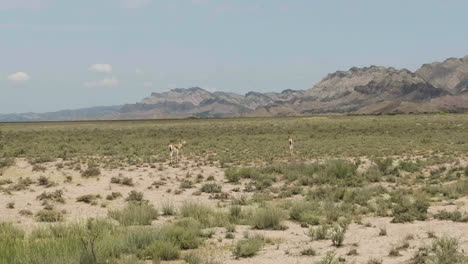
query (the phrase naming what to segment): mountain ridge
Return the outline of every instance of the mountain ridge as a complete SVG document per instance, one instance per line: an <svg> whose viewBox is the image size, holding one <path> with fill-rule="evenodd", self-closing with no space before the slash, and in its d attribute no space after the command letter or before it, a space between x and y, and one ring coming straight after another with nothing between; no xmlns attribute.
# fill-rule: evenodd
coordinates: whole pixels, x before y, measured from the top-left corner
<svg viewBox="0 0 468 264"><path fill-rule="evenodd" d="M468 112L468 55L463 58L449 58L443 61L424 64L416 71L381 66L353 67L346 71L338 71L329 74L311 88L304 90L285 89L281 92L271 92L263 93L252 91L242 95L230 92L215 91L211 92L199 87L177 88L164 92L154 92L137 103L105 107L97 107L44 113L0 114L0 122L33 121L141 119L232 117L253 116L297 116L334 113L345 114L393 114L447 112Z"/></svg>

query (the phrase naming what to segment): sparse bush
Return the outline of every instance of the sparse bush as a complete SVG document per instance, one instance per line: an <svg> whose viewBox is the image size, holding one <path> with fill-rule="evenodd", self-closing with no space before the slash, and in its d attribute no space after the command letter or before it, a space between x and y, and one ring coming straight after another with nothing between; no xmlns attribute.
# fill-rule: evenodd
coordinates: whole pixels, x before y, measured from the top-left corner
<svg viewBox="0 0 468 264"><path fill-rule="evenodd" d="M180 254L180 249L172 243L164 241L155 241L147 247L144 251L144 255L148 257L152 257L153 259L170 260L174 260L179 258Z"/></svg>
<svg viewBox="0 0 468 264"><path fill-rule="evenodd" d="M100 175L101 173L100 169L96 167L88 167L86 170L81 173L82 177L88 178L92 177L96 177Z"/></svg>
<svg viewBox="0 0 468 264"><path fill-rule="evenodd" d="M408 161L400 161L399 166L400 169L409 172L417 172L421 170L422 169L422 165L420 163Z"/></svg>
<svg viewBox="0 0 468 264"><path fill-rule="evenodd" d="M330 237L334 246L338 247L342 246L344 239L346 231L346 228L338 225L337 225L335 226L334 226L330 234Z"/></svg>
<svg viewBox="0 0 468 264"><path fill-rule="evenodd" d="M224 172L225 177L228 181L229 182L234 183L238 183L242 177L241 178L241 173L239 173L239 170L235 168L227 168Z"/></svg>
<svg viewBox="0 0 468 264"><path fill-rule="evenodd" d="M392 257L394 257L401 256L401 255L398 248L394 247L393 246L390 250L388 255Z"/></svg>
<svg viewBox="0 0 468 264"><path fill-rule="evenodd" d="M52 201L61 203L65 203L65 199L63 197L63 191L61 190L57 190L53 192L44 192L35 198L37 199L45 202L46 201Z"/></svg>
<svg viewBox="0 0 468 264"><path fill-rule="evenodd" d="M463 259L464 259L463 255L459 250L459 244L457 239L448 237L442 237L434 240L432 244L432 250L434 254L433 259L434 259L434 263L439 264L452 264L463 263Z"/></svg>
<svg viewBox="0 0 468 264"><path fill-rule="evenodd" d="M261 249L264 245L264 239L261 237L257 236L253 236L242 240L240 240L236 243L236 247L234 248L233 253L236 258L240 258L251 257L257 254Z"/></svg>
<svg viewBox="0 0 468 264"><path fill-rule="evenodd" d="M415 198L414 201L408 197L395 197L395 201L396 203L393 207L393 214L394 218L392 220L393 223L398 223L411 222L415 220L419 220L422 221L427 219L427 211L429 207L429 203L426 197L421 196Z"/></svg>
<svg viewBox="0 0 468 264"><path fill-rule="evenodd" d="M316 256L317 253L316 252L313 248L306 248L308 249L303 249L300 253L302 254L300 255L309 256Z"/></svg>
<svg viewBox="0 0 468 264"><path fill-rule="evenodd" d="M385 175L390 173L393 165L393 159L391 158L378 158L374 160L374 162L377 166L378 170Z"/></svg>
<svg viewBox="0 0 468 264"><path fill-rule="evenodd" d="M127 198L126 197L126 201L133 202L138 202L143 201L143 196L145 195L141 192L138 192L134 190L132 190L129 194Z"/></svg>
<svg viewBox="0 0 468 264"><path fill-rule="evenodd" d="M198 221L204 227L224 226L228 223L228 219L227 215L221 212L215 210L208 206L196 203L190 202L186 202L180 207L179 212L182 217L187 217L192 218Z"/></svg>
<svg viewBox="0 0 468 264"><path fill-rule="evenodd" d="M128 177L112 177L111 179L111 183L123 185L130 186L134 186L133 179Z"/></svg>
<svg viewBox="0 0 468 264"><path fill-rule="evenodd" d="M114 200L120 197L122 197L122 194L119 192L112 192L111 194L107 195L106 199L109 200Z"/></svg>
<svg viewBox="0 0 468 264"><path fill-rule="evenodd" d="M173 204L171 203L164 203L162 207L162 215L168 216L175 215L175 208Z"/></svg>
<svg viewBox="0 0 468 264"><path fill-rule="evenodd" d="M34 164L32 167L32 171L40 171L44 172L46 169L46 167L39 164Z"/></svg>
<svg viewBox="0 0 468 264"><path fill-rule="evenodd" d="M339 260L333 252L327 252L326 255L320 260L313 263L315 264L339 264L340 262Z"/></svg>
<svg viewBox="0 0 468 264"><path fill-rule="evenodd" d="M22 216L31 216L33 215L32 211L31 211L27 209L23 209L19 211L19 214Z"/></svg>
<svg viewBox="0 0 468 264"><path fill-rule="evenodd" d="M443 211L439 211L436 215L435 213L434 218L441 220L450 220L456 222L468 222L468 215L465 214L465 215L458 211L449 212L445 210L441 210Z"/></svg>
<svg viewBox="0 0 468 264"><path fill-rule="evenodd" d="M79 202L83 202L89 204L90 204L94 203L97 199L101 198L100 195L87 194L89 195L84 195L77 197L76 201Z"/></svg>
<svg viewBox="0 0 468 264"><path fill-rule="evenodd" d="M43 175L41 175L38 179L38 185L43 186L49 187L54 185L54 183L49 181L49 178Z"/></svg>
<svg viewBox="0 0 468 264"><path fill-rule="evenodd" d="M324 240L328 238L329 225L321 225L316 227L310 227L308 235L314 240Z"/></svg>
<svg viewBox="0 0 468 264"><path fill-rule="evenodd" d="M252 224L253 228L260 229L272 229L277 230L282 229L284 228L281 223L284 220L285 216L282 210L278 208L274 207L268 207L266 208L262 208L256 211L252 217Z"/></svg>
<svg viewBox="0 0 468 264"><path fill-rule="evenodd" d="M36 213L36 217L37 221L42 222L58 222L63 220L63 214L61 211L53 210L40 210L40 211Z"/></svg>
<svg viewBox="0 0 468 264"><path fill-rule="evenodd" d="M219 184L213 183L207 183L202 186L201 191L207 193L220 193L222 189L222 188Z"/></svg>
<svg viewBox="0 0 468 264"><path fill-rule="evenodd" d="M112 210L107 213L112 218L116 220L122 225L126 226L133 225L151 225L153 220L157 219L158 215L158 210L148 203L144 203L130 202L123 209L117 210Z"/></svg>
<svg viewBox="0 0 468 264"><path fill-rule="evenodd" d="M368 260L367 263L368 264L382 264L383 261L380 259L374 258L372 258Z"/></svg>

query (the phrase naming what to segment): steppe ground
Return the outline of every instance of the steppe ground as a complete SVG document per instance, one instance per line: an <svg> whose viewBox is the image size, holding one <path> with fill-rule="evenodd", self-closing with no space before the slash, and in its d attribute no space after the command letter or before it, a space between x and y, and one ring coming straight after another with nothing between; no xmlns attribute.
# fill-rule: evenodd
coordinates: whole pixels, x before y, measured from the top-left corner
<svg viewBox="0 0 468 264"><path fill-rule="evenodd" d="M467 263L468 241L468 115L440 114L434 115L359 116L324 116L293 118L268 118L132 121L14 123L0 123L0 263L257 263ZM167 144L182 140L188 141L181 151L181 161L170 165ZM294 152L289 154L288 136L295 140Z"/></svg>

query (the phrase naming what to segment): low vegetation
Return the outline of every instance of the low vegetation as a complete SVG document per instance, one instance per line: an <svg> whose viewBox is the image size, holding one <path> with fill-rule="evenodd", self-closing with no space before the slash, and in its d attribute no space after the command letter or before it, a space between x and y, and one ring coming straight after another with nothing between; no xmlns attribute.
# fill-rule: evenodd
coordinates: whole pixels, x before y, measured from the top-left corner
<svg viewBox="0 0 468 264"><path fill-rule="evenodd" d="M108 216L116 220L122 225L126 226L133 225L151 225L152 221L156 219L159 215L158 210L154 208L151 204L144 202L129 202L123 209L117 210L113 210L109 211Z"/></svg>

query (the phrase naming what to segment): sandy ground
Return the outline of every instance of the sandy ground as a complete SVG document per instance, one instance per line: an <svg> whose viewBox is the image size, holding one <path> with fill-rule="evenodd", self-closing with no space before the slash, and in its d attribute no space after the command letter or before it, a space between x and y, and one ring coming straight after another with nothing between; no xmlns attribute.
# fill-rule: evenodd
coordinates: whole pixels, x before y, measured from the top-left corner
<svg viewBox="0 0 468 264"><path fill-rule="evenodd" d="M43 208L42 202L35 198L44 191L51 192L61 188L64 192L65 204L54 203L56 209L66 210L66 222L93 217L102 217L107 215L108 209L124 207L124 200L130 191L135 190L144 193L144 197L157 207L165 203L171 203L178 207L184 202L190 201L213 205L218 204L219 200L211 199L209 194L203 193L197 197L193 195L206 181L209 176L214 176L214 181L223 185L223 191L234 197L238 197L243 193L232 190L241 186L225 183L223 169L213 166L198 166L193 163L185 161L175 168L162 164L163 169L159 170L160 165L156 163L156 168L146 167L128 167L121 169L108 170L102 169L100 177L84 179L79 171L68 169L57 169L54 162L45 164L47 169L43 172L32 172L32 165L23 159L17 159L15 165L4 170L0 179L11 179L14 183L21 177L29 177L35 181L43 174L58 185L46 188L33 183L27 190L7 194L0 191L0 221L9 221L28 229L45 223L37 223L32 216L20 216L19 211L25 208L35 213ZM284 222L288 229L281 231L266 231L252 230L247 226L237 226L234 240L224 239L225 232L224 228L217 228L214 236L206 242L203 248L196 250L202 255L220 262L243 264L252 263L259 264L276 263L309 264L322 258L327 252L332 251L347 260L356 260L356 263L365 263L372 258L383 260L383 264L402 263L411 258L420 246L430 244L429 232L439 236L445 235L459 239L461 249L468 253L468 223L456 223L449 221L430 220L422 222L399 224L390 223L391 218L371 217L362 219L363 225L351 224L345 238L344 245L339 248L333 247L330 240L318 241L311 241L307 234L308 229L289 221ZM235 259L230 250L237 240L241 239L245 232L260 233L274 240L275 244L265 246L254 258ZM434 213L443 209L450 211L457 210L468 212L468 196L448 204L443 202L430 207L429 212ZM100 194L102 197L95 206L75 201L77 197L86 194ZM179 188L181 179L189 179L195 182L199 174L205 179L179 194L173 192ZM135 186L111 184L109 179L120 175L132 178ZM407 240L409 247L400 251L401 256L395 257L388 256L390 250L403 244ZM301 256L301 250L311 248L316 250L318 256ZM104 198L112 192L121 192L123 197L110 201ZM357 256L348 256L347 252L355 248L359 252ZM166 183L158 188L151 187L154 181ZM387 236L379 236L380 228L386 228ZM171 218L162 217L153 224L159 224ZM16 208L8 209L6 205L10 202L14 202ZM72 176L72 182L65 182L66 176Z"/></svg>

